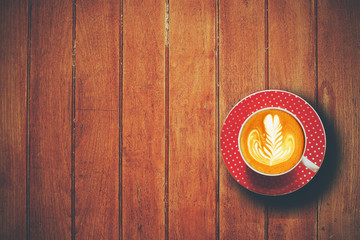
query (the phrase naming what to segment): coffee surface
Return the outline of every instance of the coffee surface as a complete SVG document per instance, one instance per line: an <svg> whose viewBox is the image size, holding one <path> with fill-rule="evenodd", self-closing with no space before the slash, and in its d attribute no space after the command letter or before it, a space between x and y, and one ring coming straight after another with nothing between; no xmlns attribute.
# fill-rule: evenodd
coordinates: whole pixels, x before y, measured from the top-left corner
<svg viewBox="0 0 360 240"><path fill-rule="evenodd" d="M277 109L265 109L256 113L246 121L240 133L239 142L241 152L246 161L251 167L260 172L267 174L280 174L286 172L294 167L299 161L303 154L305 143L305 137L301 126L293 116L285 111Z"/></svg>

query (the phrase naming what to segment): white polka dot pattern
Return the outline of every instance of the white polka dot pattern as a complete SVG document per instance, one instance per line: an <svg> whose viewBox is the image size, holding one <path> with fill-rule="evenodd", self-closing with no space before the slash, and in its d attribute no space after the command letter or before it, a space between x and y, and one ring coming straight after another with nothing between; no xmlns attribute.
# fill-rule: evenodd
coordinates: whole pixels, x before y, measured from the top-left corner
<svg viewBox="0 0 360 240"><path fill-rule="evenodd" d="M267 90L254 93L241 100L230 112L227 117L223 126L221 134L221 150L224 161L230 173L236 181L249 190L261 194L274 196L287 194L295 191L307 184L316 174L300 163L297 167L288 173L283 175L274 177L264 176L254 172L245 164L239 152L238 137L240 129L245 120L253 113L263 108L274 107L285 109L294 114L301 122L305 130L307 139L306 148L304 155L312 162L320 167L324 159L326 146L326 139L323 125L319 117L315 111L306 101L292 93L280 90Z"/></svg>

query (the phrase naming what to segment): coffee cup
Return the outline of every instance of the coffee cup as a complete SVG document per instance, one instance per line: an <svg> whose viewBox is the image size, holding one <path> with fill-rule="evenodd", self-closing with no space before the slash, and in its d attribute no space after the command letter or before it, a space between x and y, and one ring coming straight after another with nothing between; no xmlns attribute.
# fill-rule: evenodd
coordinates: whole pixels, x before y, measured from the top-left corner
<svg viewBox="0 0 360 240"><path fill-rule="evenodd" d="M267 176L279 176L288 173L298 166L298 164L302 164L313 172L317 172L320 168L308 159L305 155L307 141L306 132L301 122L294 114L285 109L277 107L270 107L261 109L251 114L244 122L239 132L238 139L239 152L247 166L254 171L259 174Z"/></svg>

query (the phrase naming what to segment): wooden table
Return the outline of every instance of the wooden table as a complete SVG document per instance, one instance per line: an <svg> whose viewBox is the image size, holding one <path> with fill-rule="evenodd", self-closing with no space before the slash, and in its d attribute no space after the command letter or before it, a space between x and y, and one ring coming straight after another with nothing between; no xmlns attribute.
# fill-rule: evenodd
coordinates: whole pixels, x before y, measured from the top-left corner
<svg viewBox="0 0 360 240"><path fill-rule="evenodd" d="M0 48L0 239L360 239L360 120L358 108L360 101L360 1L321 0L301 1L280 0L250 1L228 0L197 1L193 0L112 1L58 0L2 0L0 7ZM327 135L327 150L324 164L314 180L301 190L284 197L263 197L248 191L233 180L223 162L219 148L219 134L226 115L238 101L249 94L264 89L281 89L296 93L312 104L324 122Z"/></svg>

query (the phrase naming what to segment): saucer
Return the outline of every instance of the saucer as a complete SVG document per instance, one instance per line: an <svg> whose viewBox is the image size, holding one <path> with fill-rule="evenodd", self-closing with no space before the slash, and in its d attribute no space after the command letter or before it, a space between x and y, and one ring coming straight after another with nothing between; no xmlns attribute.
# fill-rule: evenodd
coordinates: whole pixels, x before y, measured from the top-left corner
<svg viewBox="0 0 360 240"><path fill-rule="evenodd" d="M264 108L274 107L284 109L290 112L296 116L302 124L306 132L307 142L304 155L313 163L319 167L321 166L325 155L326 145L326 139L324 127L316 111L303 99L292 93L281 90L267 90L257 92L247 96L235 105L229 113L222 128L220 139L220 145L223 159L227 168L234 179L241 185L249 190L262 195L275 196L283 195L291 193L301 188L310 182L316 174L300 163L290 172L280 176L265 176L257 173L252 170L246 165L239 152L238 139L239 132L246 119L255 112Z"/></svg>

